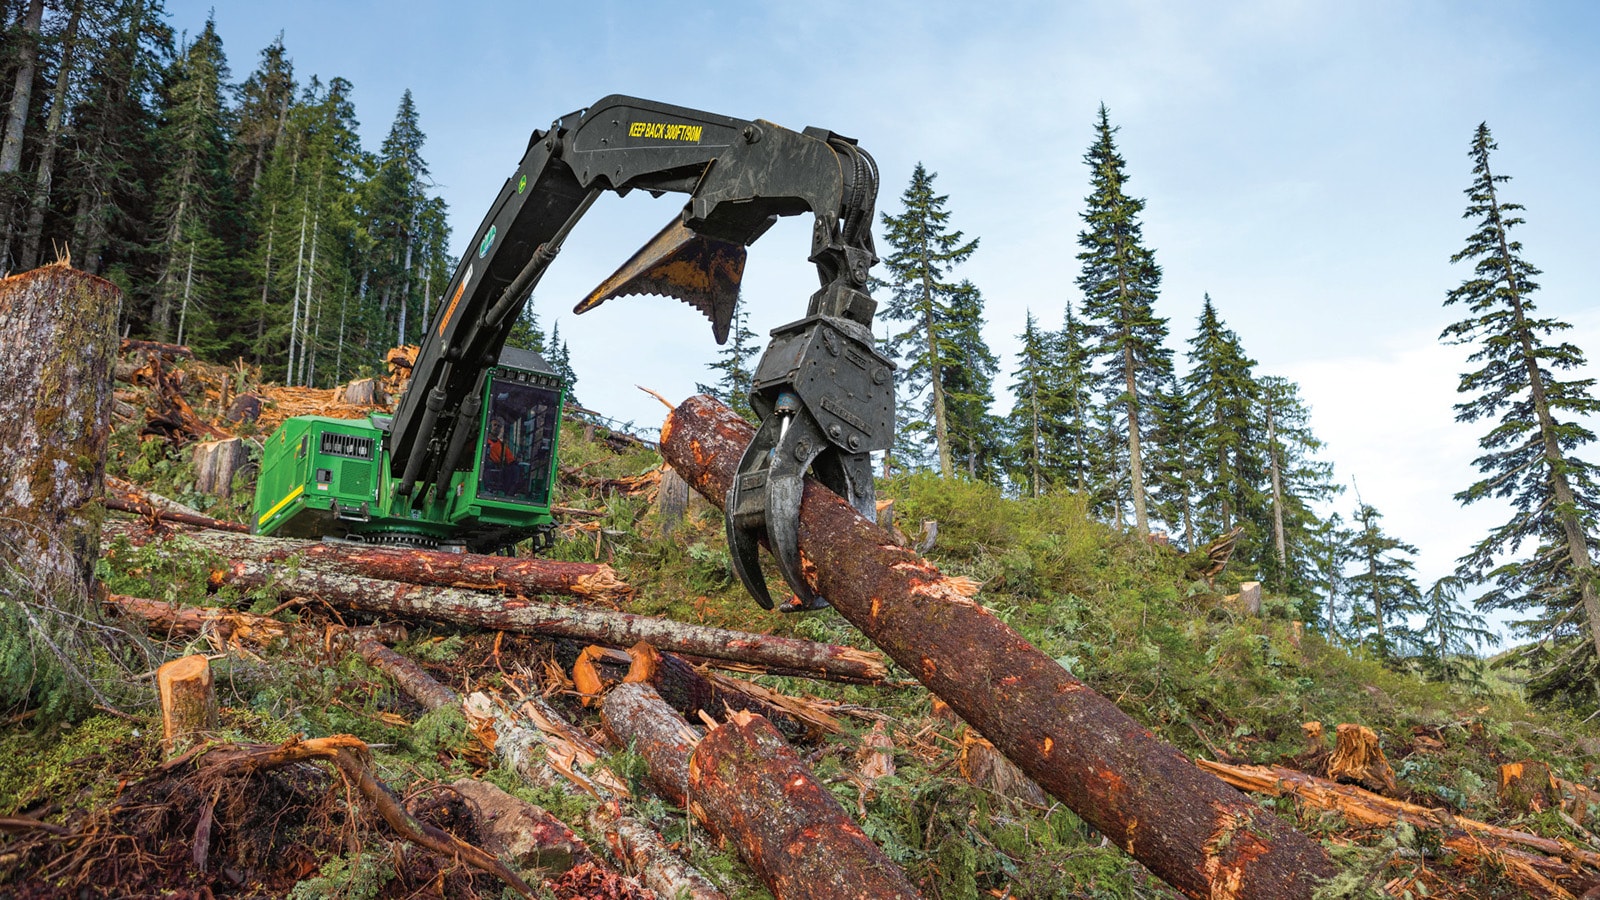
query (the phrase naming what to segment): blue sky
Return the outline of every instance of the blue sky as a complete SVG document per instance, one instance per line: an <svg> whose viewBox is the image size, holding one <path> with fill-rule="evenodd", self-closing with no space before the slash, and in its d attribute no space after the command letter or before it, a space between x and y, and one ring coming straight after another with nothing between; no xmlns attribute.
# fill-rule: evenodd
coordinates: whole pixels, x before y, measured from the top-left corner
<svg viewBox="0 0 1600 900"><path fill-rule="evenodd" d="M451 210L457 244L467 240L536 126L616 92L801 128L813 124L858 138L884 173L880 209L893 212L917 161L936 173L956 226L982 243L964 270L988 300L987 338L1010 372L1026 309L1053 327L1076 294L1076 236L1088 180L1082 158L1098 104L1108 105L1135 194L1146 198L1145 235L1165 273L1159 312L1169 317L1179 360L1207 291L1265 373L1298 380L1341 480L1354 479L1394 533L1419 546L1424 587L1506 512L1485 505L1463 512L1449 498L1475 478L1470 464L1481 427L1454 424L1450 408L1464 353L1435 341L1453 314L1440 301L1468 272L1447 262L1471 229L1463 219L1472 129L1487 120L1501 146L1493 161L1528 214L1520 233L1528 260L1543 269L1541 309L1576 325L1569 339L1600 354L1600 259L1594 213L1600 206L1600 5L1583 3L1040 3L852 2L662 4L598 2L584 4L367 2L220 2L214 10L236 81L248 76L259 51L281 30L298 75L349 78L367 146L380 143L404 89L412 90L428 140L423 153ZM635 383L677 400L691 393L716 351L708 325L688 307L658 298L620 298L580 318L570 306L675 214L682 198L605 198L575 232L534 298L546 326L555 319L571 346L583 402L611 415L654 425L663 411ZM805 258L809 224L787 219L753 247L744 291L759 333L799 316L816 279ZM169 0L173 25L194 32L211 3Z"/></svg>

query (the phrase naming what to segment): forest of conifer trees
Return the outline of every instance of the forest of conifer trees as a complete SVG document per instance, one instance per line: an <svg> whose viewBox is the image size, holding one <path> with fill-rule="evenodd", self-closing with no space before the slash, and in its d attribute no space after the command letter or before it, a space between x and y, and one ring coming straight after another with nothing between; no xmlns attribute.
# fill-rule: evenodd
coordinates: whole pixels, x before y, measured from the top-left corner
<svg viewBox="0 0 1600 900"><path fill-rule="evenodd" d="M22 271L69 252L74 265L118 283L128 298L119 323L124 334L191 345L201 356L228 362L241 357L287 385L330 386L377 366L386 348L417 341L453 269L447 210L429 177L421 115L408 90L396 97L392 125L378 148L362 147L350 82L335 74L297 73L282 36L253 55L251 69L236 80L221 36L209 19L196 33L176 29L157 0L20 0L0 4L7 26L0 72L10 89L0 175L0 271ZM543 348L543 334L534 329L522 339Z"/></svg>
<svg viewBox="0 0 1600 900"><path fill-rule="evenodd" d="M1300 616L1339 642L1449 678L1470 676L1463 659L1485 652L1495 638L1482 613L1505 610L1541 674L1536 688L1554 697L1593 691L1600 678L1600 610L1592 562L1600 500L1593 466L1576 454L1594 439L1580 419L1600 410L1591 381L1557 377L1584 364L1581 349L1554 339L1566 324L1534 314L1535 270L1512 235L1520 207L1499 195L1506 177L1490 169L1493 140L1485 124L1472 138L1468 217L1475 229L1454 261L1472 268L1458 288L1438 287L1446 303L1468 311L1441 339L1470 346L1477 370L1461 375L1459 420L1483 423L1481 481L1462 487L1458 502L1509 501L1514 516L1461 555L1459 571L1426 587L1416 581L1413 545L1384 530L1380 511L1353 495L1321 450L1310 410L1293 380L1262 370L1227 321L1228 296L1207 297L1191 330L1161 314L1162 266L1141 232L1143 209L1106 106L1087 119L1075 297L1041 297L1022 323L1009 398L996 388L1002 361L984 342L985 294L961 269L981 248L980 237L965 235L931 168L917 164L893 214L882 214L878 291L886 352L901 361L898 438L883 467L890 478L920 472L990 482L1021 498L1077 491L1095 516L1192 553L1237 530L1235 571L1301 603ZM23 271L69 251L74 264L124 289L123 334L188 344L209 360L246 359L285 384L331 386L376 365L387 347L416 341L453 271L447 208L432 189L421 112L408 91L396 97L392 123L378 148L362 147L349 82L333 73L297 73L281 35L237 73L211 20L192 33L173 26L158 0L0 0L5 29L0 88L8 91L0 166L0 272ZM742 313L705 389L740 407L760 343ZM564 345L529 321L517 340L545 350L570 374Z"/></svg>

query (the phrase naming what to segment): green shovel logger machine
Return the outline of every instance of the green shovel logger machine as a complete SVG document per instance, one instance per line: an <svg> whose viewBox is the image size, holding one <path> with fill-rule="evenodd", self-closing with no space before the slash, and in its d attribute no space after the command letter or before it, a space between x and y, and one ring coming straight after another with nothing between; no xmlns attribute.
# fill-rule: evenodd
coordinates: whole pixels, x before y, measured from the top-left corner
<svg viewBox="0 0 1600 900"><path fill-rule="evenodd" d="M504 343L528 297L577 222L604 191L688 194L682 213L574 308L581 314L614 297L650 293L680 299L709 317L718 344L727 339L749 245L783 215L814 215L810 256L821 280L803 318L776 329L753 377L751 403L762 420L727 498L727 532L736 573L761 606L774 606L759 567L758 546L764 537L795 597L780 607L788 612L822 607L799 573L798 520L802 480L809 472L870 518L875 513L870 453L892 444L894 364L877 351L870 328L876 305L867 292L868 272L876 260L871 233L879 178L874 161L852 140L815 127L795 132L762 120L742 120L624 96L611 96L533 133L520 166L506 182L457 268L419 350L409 383L394 414L349 421L312 416L289 419L268 439L256 496L256 531L283 536L492 553L531 538L535 551L548 546L564 385L544 359Z"/></svg>

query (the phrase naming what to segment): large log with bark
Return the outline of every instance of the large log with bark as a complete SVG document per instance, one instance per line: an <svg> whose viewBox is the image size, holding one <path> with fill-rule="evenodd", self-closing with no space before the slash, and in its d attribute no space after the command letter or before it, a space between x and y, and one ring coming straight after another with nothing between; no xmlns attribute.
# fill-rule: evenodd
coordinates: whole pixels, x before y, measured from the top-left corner
<svg viewBox="0 0 1600 900"><path fill-rule="evenodd" d="M187 537L204 545L206 549L231 560L281 567L291 563L298 568L334 576L347 575L405 583L529 595L567 595L609 604L618 603L633 595L633 588L618 577L613 567L603 564L477 554L284 539L254 535L209 534L189 533ZM116 531L140 546L159 536L122 527Z"/></svg>
<svg viewBox="0 0 1600 900"><path fill-rule="evenodd" d="M894 542L887 534L813 479L806 481L799 521L799 551L811 587L884 651L913 674L1040 785L1173 887L1194 898L1301 898L1336 870L1323 848L1214 777L1198 770L1181 754L1081 682L977 602L963 596L937 568ZM754 428L723 405L700 395L677 407L662 427L662 455L702 495L721 508Z"/></svg>
<svg viewBox="0 0 1600 900"><path fill-rule="evenodd" d="M95 561L99 555L105 447L108 439L112 398L111 369L115 354L115 325L122 294L112 283L58 264L0 280L0 486L0 595L17 601L15 606L0 601L0 613L20 618L53 660L53 666L98 695L78 668L78 661L88 656L83 645L93 631L82 624L100 620L91 596Z"/></svg>
<svg viewBox="0 0 1600 900"><path fill-rule="evenodd" d="M634 682L612 689L602 705L606 730L621 743L629 743L647 762L652 783L662 787L665 795L736 846L777 900L852 898L921 898L902 871L876 846L769 722L757 715L737 711L700 739L649 685Z"/></svg>
<svg viewBox="0 0 1600 900"><path fill-rule="evenodd" d="M274 590L282 594L316 596L348 609L437 620L486 628L569 638L625 648L644 641L658 648L708 658L766 665L833 680L877 684L887 677L886 667L877 654L848 647L697 625L601 608L567 605L452 588L437 588L330 572L303 565L296 569L264 561L234 560L212 574L215 583Z"/></svg>

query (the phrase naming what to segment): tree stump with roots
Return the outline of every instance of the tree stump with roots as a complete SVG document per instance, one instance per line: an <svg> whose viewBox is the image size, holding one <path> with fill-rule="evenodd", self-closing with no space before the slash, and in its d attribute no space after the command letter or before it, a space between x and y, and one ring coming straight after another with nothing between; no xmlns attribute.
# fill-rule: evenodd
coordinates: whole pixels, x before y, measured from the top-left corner
<svg viewBox="0 0 1600 900"><path fill-rule="evenodd" d="M99 553L105 447L108 440L120 291L109 282L57 263L0 281L0 448L0 576L0 634L26 635L26 641L0 642L0 672L9 669L15 677L0 685L0 709L56 700L69 685L105 703L83 673L83 662L90 657L87 644L98 636L99 614L92 598L94 565Z"/></svg>

